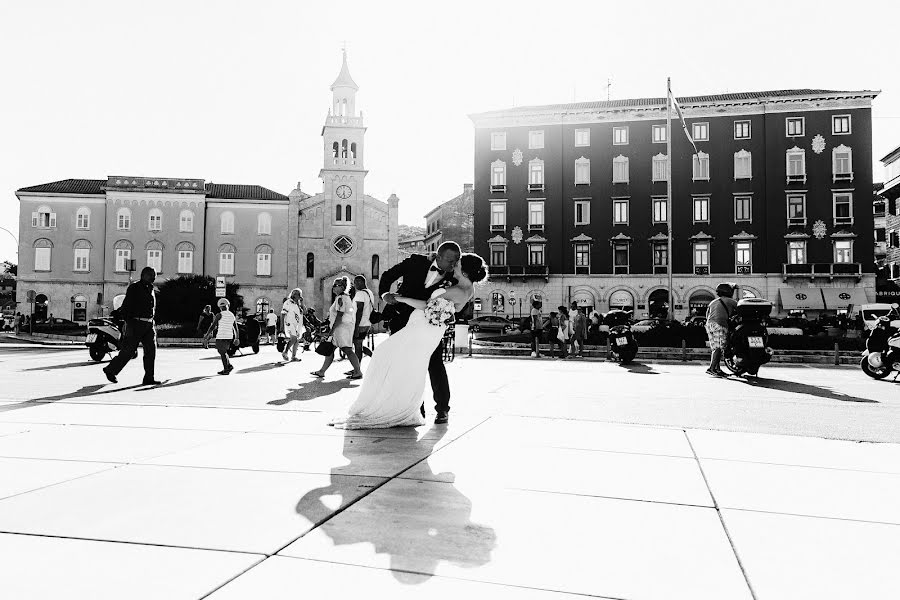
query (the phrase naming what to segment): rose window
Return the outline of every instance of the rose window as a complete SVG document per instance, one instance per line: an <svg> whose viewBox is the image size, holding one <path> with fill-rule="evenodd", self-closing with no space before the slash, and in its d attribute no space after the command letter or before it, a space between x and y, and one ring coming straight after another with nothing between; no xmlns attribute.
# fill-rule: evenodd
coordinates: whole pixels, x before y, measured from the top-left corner
<svg viewBox="0 0 900 600"><path fill-rule="evenodd" d="M333 244L333 248L337 253L345 255L350 253L353 249L353 242L348 236L342 235L334 239Z"/></svg>

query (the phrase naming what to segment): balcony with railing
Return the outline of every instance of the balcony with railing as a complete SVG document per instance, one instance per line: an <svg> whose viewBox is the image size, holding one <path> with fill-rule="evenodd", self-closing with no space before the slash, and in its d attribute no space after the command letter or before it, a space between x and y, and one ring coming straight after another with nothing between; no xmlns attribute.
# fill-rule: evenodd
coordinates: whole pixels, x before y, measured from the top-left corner
<svg viewBox="0 0 900 600"><path fill-rule="evenodd" d="M489 280L494 281L504 279L508 282L512 282L514 278L523 282L529 279L542 278L548 282L549 280L549 267L545 266L531 265L508 265L498 266L492 265L488 267L489 271Z"/></svg>
<svg viewBox="0 0 900 600"><path fill-rule="evenodd" d="M326 125L331 126L363 127L363 116L356 117L333 115L329 115L326 119Z"/></svg>
<svg viewBox="0 0 900 600"><path fill-rule="evenodd" d="M795 263L797 264L783 263L783 281L787 281L792 278L808 278L813 281L818 278L825 279L832 281L836 278L852 278L860 281L862 277L862 263Z"/></svg>

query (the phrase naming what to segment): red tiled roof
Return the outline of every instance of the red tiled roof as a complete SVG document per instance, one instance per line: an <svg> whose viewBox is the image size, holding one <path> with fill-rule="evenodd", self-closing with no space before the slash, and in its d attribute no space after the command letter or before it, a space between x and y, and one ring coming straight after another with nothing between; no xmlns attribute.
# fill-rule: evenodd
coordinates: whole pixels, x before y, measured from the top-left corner
<svg viewBox="0 0 900 600"><path fill-rule="evenodd" d="M205 185L207 198L218 199L240 199L263 200L279 200L288 201L289 197L257 185L224 184L208 183Z"/></svg>
<svg viewBox="0 0 900 600"><path fill-rule="evenodd" d="M107 182L106 178L102 180L82 179L67 179L59 181L21 188L17 192L53 193L56 194L79 194L102 195L105 191L104 187Z"/></svg>

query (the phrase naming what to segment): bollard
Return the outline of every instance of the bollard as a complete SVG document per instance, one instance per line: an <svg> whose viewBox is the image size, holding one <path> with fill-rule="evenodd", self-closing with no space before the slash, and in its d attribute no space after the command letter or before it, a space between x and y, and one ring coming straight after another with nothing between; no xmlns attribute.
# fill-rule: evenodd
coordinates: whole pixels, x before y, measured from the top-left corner
<svg viewBox="0 0 900 600"><path fill-rule="evenodd" d="M687 355L686 342L683 338L681 341L682 349L682 362L686 362L687 360Z"/></svg>
<svg viewBox="0 0 900 600"><path fill-rule="evenodd" d="M834 365L839 365L840 363L839 348L839 343L835 341L834 348Z"/></svg>

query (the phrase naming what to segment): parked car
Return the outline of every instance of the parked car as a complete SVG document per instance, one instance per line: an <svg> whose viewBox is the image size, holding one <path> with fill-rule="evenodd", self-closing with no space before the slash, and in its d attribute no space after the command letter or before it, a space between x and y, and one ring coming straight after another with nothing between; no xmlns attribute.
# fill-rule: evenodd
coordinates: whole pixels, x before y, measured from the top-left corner
<svg viewBox="0 0 900 600"><path fill-rule="evenodd" d="M632 332L637 333L645 333L653 329L663 326L664 320L659 318L651 318L637 321L631 327Z"/></svg>
<svg viewBox="0 0 900 600"><path fill-rule="evenodd" d="M477 332L481 331L488 332L507 333L516 328L516 324L512 323L505 317L494 315L484 315L469 320L468 324L470 332Z"/></svg>
<svg viewBox="0 0 900 600"><path fill-rule="evenodd" d="M34 325L34 331L46 333L48 332L57 333L62 333L70 331L86 331L86 326L70 320L56 317L52 317Z"/></svg>

